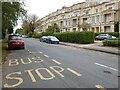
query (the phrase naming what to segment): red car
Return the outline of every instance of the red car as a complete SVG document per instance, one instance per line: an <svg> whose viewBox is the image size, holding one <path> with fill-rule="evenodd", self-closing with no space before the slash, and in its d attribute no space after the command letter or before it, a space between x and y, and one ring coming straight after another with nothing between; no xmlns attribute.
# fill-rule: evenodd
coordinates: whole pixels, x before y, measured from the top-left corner
<svg viewBox="0 0 120 90"><path fill-rule="evenodd" d="M8 45L8 49L16 49L17 48L24 49L24 42L20 36L16 35L10 35L9 38Z"/></svg>

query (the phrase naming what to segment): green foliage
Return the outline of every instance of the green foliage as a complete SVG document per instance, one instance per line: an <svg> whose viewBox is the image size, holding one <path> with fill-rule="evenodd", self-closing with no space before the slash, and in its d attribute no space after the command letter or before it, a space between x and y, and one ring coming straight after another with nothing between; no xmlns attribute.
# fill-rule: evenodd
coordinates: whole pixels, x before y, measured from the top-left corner
<svg viewBox="0 0 120 90"><path fill-rule="evenodd" d="M34 33L35 28L39 26L39 23L37 22L38 16L34 14L29 14L31 15L27 15L23 20L22 27L25 31L25 34L29 34L27 33L32 32Z"/></svg>
<svg viewBox="0 0 120 90"><path fill-rule="evenodd" d="M95 37L96 36L100 34L107 34L117 37L119 37L119 32L102 32L100 33L95 33Z"/></svg>
<svg viewBox="0 0 120 90"><path fill-rule="evenodd" d="M67 32L61 33L57 33L53 34L61 41L66 42L76 43L80 43L85 44L94 43L94 33L93 32L89 32L85 31L87 32Z"/></svg>
<svg viewBox="0 0 120 90"><path fill-rule="evenodd" d="M53 32L42 32L42 36L52 36L53 34Z"/></svg>
<svg viewBox="0 0 120 90"><path fill-rule="evenodd" d="M17 28L16 33L21 34L25 34L24 30L21 28L19 29L18 30Z"/></svg>
<svg viewBox="0 0 120 90"><path fill-rule="evenodd" d="M1 47L2 45L1 49L2 49L0 53L2 55L2 59L0 60L4 61L8 52L7 48L8 42L8 40L7 39L3 39L2 42L2 43Z"/></svg>
<svg viewBox="0 0 120 90"><path fill-rule="evenodd" d="M5 35L6 30L5 32L6 29L11 30L11 27L12 28L17 25L18 18L19 20L21 16L22 17L25 16L26 12L23 7L23 1L22 3L20 2L14 2L10 1L12 2L2 2L2 23L3 23L2 25L3 35ZM7 32L8 34L9 32L9 31ZM10 33L11 32L13 31L10 31Z"/></svg>
<svg viewBox="0 0 120 90"><path fill-rule="evenodd" d="M34 38L39 38L43 35L40 33L34 32L32 36Z"/></svg>
<svg viewBox="0 0 120 90"><path fill-rule="evenodd" d="M107 39L103 41L103 45L105 46L109 46L118 47L120 46L120 40L107 40Z"/></svg>
<svg viewBox="0 0 120 90"><path fill-rule="evenodd" d="M28 34L29 38L30 36L31 38L34 33L33 32L29 32Z"/></svg>
<svg viewBox="0 0 120 90"><path fill-rule="evenodd" d="M60 32L60 30L57 24L55 23L50 26L47 26L49 27L45 30L48 32Z"/></svg>

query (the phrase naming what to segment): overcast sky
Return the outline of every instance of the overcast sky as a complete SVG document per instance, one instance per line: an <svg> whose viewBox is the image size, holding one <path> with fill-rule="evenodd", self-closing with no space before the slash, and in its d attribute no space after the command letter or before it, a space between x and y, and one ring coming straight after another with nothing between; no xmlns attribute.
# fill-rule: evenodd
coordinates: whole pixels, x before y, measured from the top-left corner
<svg viewBox="0 0 120 90"><path fill-rule="evenodd" d="M27 0L25 1L26 7L25 8L28 12L28 14L36 14L39 18L39 19L49 14L50 13L54 12L58 9L61 9L63 5L64 6L73 6L71 5L79 3L82 2L86 1L84 0ZM14 29L22 27L21 26L19 21L19 25L15 28Z"/></svg>
<svg viewBox="0 0 120 90"><path fill-rule="evenodd" d="M72 6L74 2L75 4L78 3L85 1L86 0L26 0L26 8L28 11L28 13L32 13L38 15L40 19L41 18L45 16L46 15L47 15L52 12L56 11L57 9L61 9L63 5L64 6Z"/></svg>

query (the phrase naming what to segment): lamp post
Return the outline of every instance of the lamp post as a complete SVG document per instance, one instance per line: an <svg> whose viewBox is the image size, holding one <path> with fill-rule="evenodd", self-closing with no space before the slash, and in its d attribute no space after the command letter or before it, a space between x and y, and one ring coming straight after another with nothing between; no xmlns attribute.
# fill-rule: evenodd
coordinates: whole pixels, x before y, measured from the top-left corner
<svg viewBox="0 0 120 90"><path fill-rule="evenodd" d="M119 21L119 34L120 32L120 19ZM119 35L119 37L120 37L120 36Z"/></svg>

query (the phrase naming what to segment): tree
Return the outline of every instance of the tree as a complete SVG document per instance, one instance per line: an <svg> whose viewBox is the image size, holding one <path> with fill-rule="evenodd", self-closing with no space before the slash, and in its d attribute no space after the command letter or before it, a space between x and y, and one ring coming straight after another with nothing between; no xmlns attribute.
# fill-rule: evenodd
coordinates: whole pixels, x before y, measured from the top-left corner
<svg viewBox="0 0 120 90"><path fill-rule="evenodd" d="M23 23L22 26L26 33L28 34L29 32L33 32L34 34L34 29L38 26L37 19L38 21L38 16L34 14L30 14L32 15L28 15L23 19Z"/></svg>
<svg viewBox="0 0 120 90"><path fill-rule="evenodd" d="M48 32L60 32L60 30L57 24L55 23L50 26L47 26L49 27L45 30Z"/></svg>
<svg viewBox="0 0 120 90"><path fill-rule="evenodd" d="M23 29L21 28L19 29L18 30L17 28L16 33L21 34L25 34Z"/></svg>
<svg viewBox="0 0 120 90"><path fill-rule="evenodd" d="M90 29L90 24L89 24L85 22L81 24L80 27L81 29L82 27L83 31L88 31L86 30Z"/></svg>
<svg viewBox="0 0 120 90"><path fill-rule="evenodd" d="M19 19L26 15L26 10L24 8L24 1L14 2L12 0L9 2L2 2L2 24L3 22L2 26L3 38L5 37L6 30L8 30L7 34L8 33L14 32L13 31L14 26L18 25L17 24L18 19Z"/></svg>
<svg viewBox="0 0 120 90"><path fill-rule="evenodd" d="M22 28L24 29L25 34L27 34L31 31L29 31L30 29L28 20L23 20Z"/></svg>

